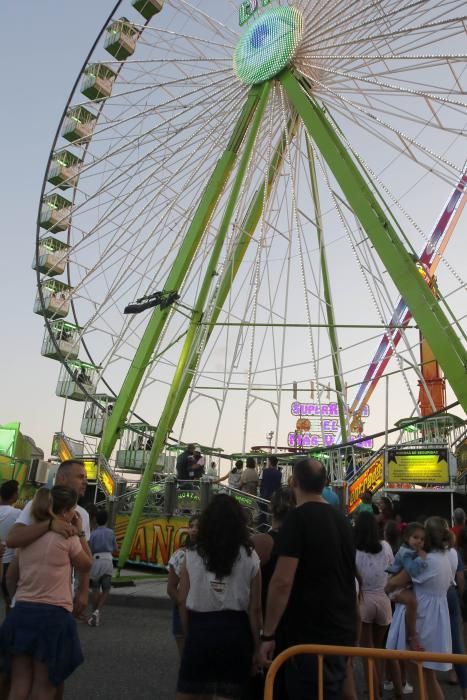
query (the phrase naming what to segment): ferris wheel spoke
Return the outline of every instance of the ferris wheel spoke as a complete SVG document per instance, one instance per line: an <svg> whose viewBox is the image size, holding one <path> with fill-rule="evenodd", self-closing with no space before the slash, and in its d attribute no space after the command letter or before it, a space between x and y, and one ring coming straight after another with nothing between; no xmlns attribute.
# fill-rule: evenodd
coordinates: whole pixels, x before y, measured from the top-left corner
<svg viewBox="0 0 467 700"><path fill-rule="evenodd" d="M354 11L352 5L345 3L339 3L333 7L327 22L317 22L317 26L311 27L312 31L309 36L313 36L315 46L321 37L335 39L349 34L349 27L353 28L352 32L360 41L366 38L365 32L372 27L380 25L388 27L388 22L391 22L391 37L398 24L403 23L407 29L406 23L408 18L413 23L418 17L422 17L427 5L426 0L417 0L406 4L381 2L374 3L370 2ZM362 20L355 24L351 24L356 20Z"/></svg>
<svg viewBox="0 0 467 700"><path fill-rule="evenodd" d="M380 79L370 78L362 74L346 71L342 71L335 69L329 69L329 72L336 76L345 78L356 83L357 85L361 82L373 85L384 94L390 95L391 93L397 95L403 94L415 97L421 97L425 99L455 107L466 107L467 103L460 100L447 98L444 94L452 94L452 91L448 91L444 88L440 88L439 93L428 93L421 89L417 89L404 85L393 83L388 83ZM328 72L326 68L322 66L310 66L313 68L318 68L324 73Z"/></svg>
<svg viewBox="0 0 467 700"><path fill-rule="evenodd" d="M463 31L463 24L467 18L465 15L452 18L430 22L416 26L411 26L389 32L383 31L371 34L365 37L366 45L362 46L364 53L371 47L375 48L379 46L387 40L394 40L396 37L400 39L409 40L412 44L421 40L427 42L429 33L437 29L442 28L447 31L453 31L456 26L460 28L455 35ZM332 49L340 48L341 50L351 46L361 45L362 41L360 37L356 36L355 38L343 39L337 41L338 37L332 39L337 43L326 41L326 45L321 45L317 42L314 46L315 50ZM407 50L407 43L403 48Z"/></svg>
<svg viewBox="0 0 467 700"><path fill-rule="evenodd" d="M370 282L369 276L365 268L362 263L358 243L353 239L352 230L352 226L349 224L346 212L343 208L341 200L336 194L331 186L328 174L324 165L321 161L318 161L323 177L324 182L333 201L337 213L347 237L352 253L360 270L360 272L379 319L382 325L387 325L387 320L383 310L380 305L374 289ZM418 406L416 398L412 390L411 385L400 356L396 355L406 388L414 405L418 411ZM389 341L392 347L393 352L396 353L396 349L392 341L392 336L388 335ZM358 224L356 229L359 230Z"/></svg>
<svg viewBox="0 0 467 700"><path fill-rule="evenodd" d="M172 199L171 201L172 205L176 204L176 202L174 203ZM107 217L109 215L107 212ZM201 164L201 163L200 162L200 164ZM152 173L151 174L152 176ZM162 182L162 184L163 184L163 183ZM91 233L92 233L92 232L91 231Z"/></svg>
<svg viewBox="0 0 467 700"><path fill-rule="evenodd" d="M132 148L150 138L154 139L158 132L153 129L145 133L134 138L125 148L111 149L103 156L96 158L93 163L92 173L94 174L94 169L96 165L106 162L125 152L130 156L132 152ZM157 152L158 144L156 139L156 144L148 153L141 156L135 163L131 163L131 167L137 167L141 161L153 156ZM160 137L166 146L170 145L171 140L175 139L177 135L176 130L171 133L163 132ZM110 187L118 182L122 175L127 175L131 172L128 167L121 173L117 172L108 183L108 187ZM226 86L225 97L230 98L243 94ZM170 117L162 121L164 122L158 127L160 131L162 127L170 125L171 121ZM221 101L224 96L222 92L218 95L218 101L213 103L213 108ZM97 190L96 196L101 194L104 190L105 184ZM192 135L185 140L185 144L189 144L193 137ZM193 115L193 124L200 118ZM180 143L175 151L180 152ZM164 164L168 163L168 159L164 159ZM86 169L83 174L86 175ZM190 110L194 108L190 107Z"/></svg>
<svg viewBox="0 0 467 700"><path fill-rule="evenodd" d="M184 99L191 98L200 93L208 86L212 94L213 87L220 86L224 83L226 88L231 87L231 82L228 73L225 69L221 69L217 72L221 77L212 81L212 74L206 73L198 74L197 78L211 76L211 80L203 85L188 89L187 92L181 95L172 95L161 103L161 109L171 105L173 109L176 109L176 103ZM124 118L116 117L116 122L121 129L126 123L132 122L136 119L141 119L154 113L155 108L152 106ZM114 122L110 119L95 132L93 140L95 144L97 136L102 142L102 137L106 132L110 132L114 127ZM171 84L175 86L193 81L193 76L180 78L170 81L170 85L164 84L163 86L167 89ZM184 112L199 106L198 102L186 105L182 105L181 110ZM135 137L130 144L125 144L124 148L129 148L130 145L137 146L139 137ZM155 91L163 85L154 84L150 88ZM148 91L148 87L137 89L137 92ZM161 125L157 125L147 133L149 135ZM126 96L128 97L136 91L127 91Z"/></svg>
<svg viewBox="0 0 467 700"><path fill-rule="evenodd" d="M195 7L192 3L185 0L175 0L177 7L180 7L187 17L190 23L195 19L200 18L206 23L211 26L216 34L220 31L231 37L231 41L237 39L237 33L224 23L214 18L204 11L199 7ZM234 9L235 12L239 11L236 5L230 0L229 1Z"/></svg>
<svg viewBox="0 0 467 700"><path fill-rule="evenodd" d="M227 44L217 41L209 40L203 37L189 34L177 33L161 27L151 26L146 29L147 34L148 30L158 36L166 37L168 41L172 41L176 39L183 40L190 44L193 42L192 46L201 44L206 46L223 49L223 51L232 50L235 48L234 44ZM144 36L142 44L147 40Z"/></svg>
<svg viewBox="0 0 467 700"><path fill-rule="evenodd" d="M443 175L443 170L436 170L441 177L448 177L450 182L454 170L458 175L459 171L457 166L432 150L428 149L415 138L410 136L367 109L359 105L355 100L351 100L340 93L337 93L322 83L319 87L323 88L323 93L330 97L329 103L337 111L352 119L356 123L366 130L370 129L373 133L378 134L380 138L385 138L383 132L375 130L375 125L378 125L384 129L389 131L396 135L400 141L400 145L388 136L386 142L391 148L396 150L403 154L416 160L409 149L413 147L422 152L428 159L429 165L423 166L432 171L434 161L440 166L444 166L447 170L446 175ZM358 112L359 118L363 118L363 124L357 117ZM410 116L408 121L411 121ZM433 128L437 129L436 125Z"/></svg>
<svg viewBox="0 0 467 700"><path fill-rule="evenodd" d="M105 216L108 217L116 213L116 206L118 211L120 207L120 203L117 199L117 203L112 209L108 209L105 213ZM142 185L145 183L139 183L134 189L125 195L125 201L131 197L137 190L141 191ZM153 181L154 177L154 172L150 171L149 175L146 178L145 182L149 182ZM168 159L158 166L166 168L168 164ZM92 236L95 230L87 231L87 236L88 238ZM209 135L204 137L206 143L210 138L212 141L212 136ZM172 173L171 178L175 177L177 173ZM146 159L142 159L138 162L145 162ZM89 203L89 199L84 204L89 205ZM100 224L96 224L96 228L97 230ZM189 140L192 141L193 137L192 135ZM100 196L102 193L102 191L98 191ZM132 209L133 208L134 204L131 204ZM89 212L89 206L86 207ZM186 167L186 159L184 163ZM198 130L201 131L202 127ZM76 208L75 211L76 212L78 208ZM140 213L137 214L140 216ZM180 167L178 170L180 171Z"/></svg>

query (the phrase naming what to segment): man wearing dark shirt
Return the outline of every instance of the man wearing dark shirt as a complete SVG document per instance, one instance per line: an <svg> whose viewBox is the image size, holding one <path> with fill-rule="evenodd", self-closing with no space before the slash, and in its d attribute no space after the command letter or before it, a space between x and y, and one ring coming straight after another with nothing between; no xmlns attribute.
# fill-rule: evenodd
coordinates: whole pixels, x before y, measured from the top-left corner
<svg viewBox="0 0 467 700"><path fill-rule="evenodd" d="M176 466L177 478L181 480L189 480L189 470L195 462L194 455L195 449L195 445L190 443L182 453L180 453L177 459Z"/></svg>
<svg viewBox="0 0 467 700"><path fill-rule="evenodd" d="M296 496L297 508L289 514L280 531L277 549L278 559L269 588L260 656L265 666L272 660L275 650L274 636L282 615L287 647L298 644L355 645L356 631L355 552L351 527L344 516L324 500L321 495L326 479L325 469L318 460L302 459L294 464L292 483ZM318 681L316 656L304 655L293 658L286 666L286 680L289 697L297 700L317 698ZM325 655L324 695L327 700L336 700L341 697L341 691L345 676L345 658Z"/></svg>
<svg viewBox="0 0 467 700"><path fill-rule="evenodd" d="M269 456L269 466L263 470L261 478L260 491L260 495L262 499L270 500L272 496L281 486L282 475L278 469L278 458L273 455Z"/></svg>

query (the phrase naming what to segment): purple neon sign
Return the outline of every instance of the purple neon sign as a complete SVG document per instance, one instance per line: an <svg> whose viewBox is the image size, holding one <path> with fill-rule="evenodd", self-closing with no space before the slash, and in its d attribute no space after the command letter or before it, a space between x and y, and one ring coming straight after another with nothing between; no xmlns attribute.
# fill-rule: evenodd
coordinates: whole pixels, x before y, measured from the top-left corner
<svg viewBox="0 0 467 700"><path fill-rule="evenodd" d="M302 403L294 401L291 406L291 414L299 418L296 430L288 433L287 443L289 447L298 447L309 448L322 446L329 447L336 444L337 437L340 432L339 412L337 403ZM365 439L363 435L358 433L351 436L356 440L355 445L358 447L371 449L373 445L373 439ZM368 417L370 413L368 405L362 409L361 416ZM299 426L301 419L303 419L303 426Z"/></svg>

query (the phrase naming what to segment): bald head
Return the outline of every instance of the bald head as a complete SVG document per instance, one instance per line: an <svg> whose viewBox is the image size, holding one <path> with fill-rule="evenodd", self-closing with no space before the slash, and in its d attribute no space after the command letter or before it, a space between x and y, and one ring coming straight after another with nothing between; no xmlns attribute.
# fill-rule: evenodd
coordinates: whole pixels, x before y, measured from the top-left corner
<svg viewBox="0 0 467 700"><path fill-rule="evenodd" d="M321 494L326 482L326 472L325 468L320 461L309 458L297 460L293 467L293 476L297 487L305 493Z"/></svg>

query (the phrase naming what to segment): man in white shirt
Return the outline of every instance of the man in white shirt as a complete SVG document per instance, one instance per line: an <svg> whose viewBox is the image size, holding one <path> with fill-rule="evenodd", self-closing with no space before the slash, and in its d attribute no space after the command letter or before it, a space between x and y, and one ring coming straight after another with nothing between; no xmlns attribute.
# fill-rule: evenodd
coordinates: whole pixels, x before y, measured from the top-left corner
<svg viewBox="0 0 467 700"><path fill-rule="evenodd" d="M12 506L18 499L19 483L15 480L10 480L3 483L0 489L0 542L5 543L9 532L21 514L21 510ZM3 574L1 582L1 587L5 603L5 610L7 614L10 607L11 601L7 590L5 581L8 568L13 558L15 553L14 549L6 548L3 557Z"/></svg>
<svg viewBox="0 0 467 700"><path fill-rule="evenodd" d="M14 549L27 546L51 530L67 538L78 533L72 524L53 517L49 521L34 523L31 516L32 500L25 506L6 538L7 546ZM57 471L55 479L55 486L65 486L74 490L79 498L84 496L87 486L87 478L85 469L82 461L73 459L62 462ZM74 611L75 617L84 611L88 603L89 585L89 573L84 574L80 573L78 577L78 588L74 602ZM90 524L88 512L80 506L75 507L81 517L86 540L90 540Z"/></svg>

